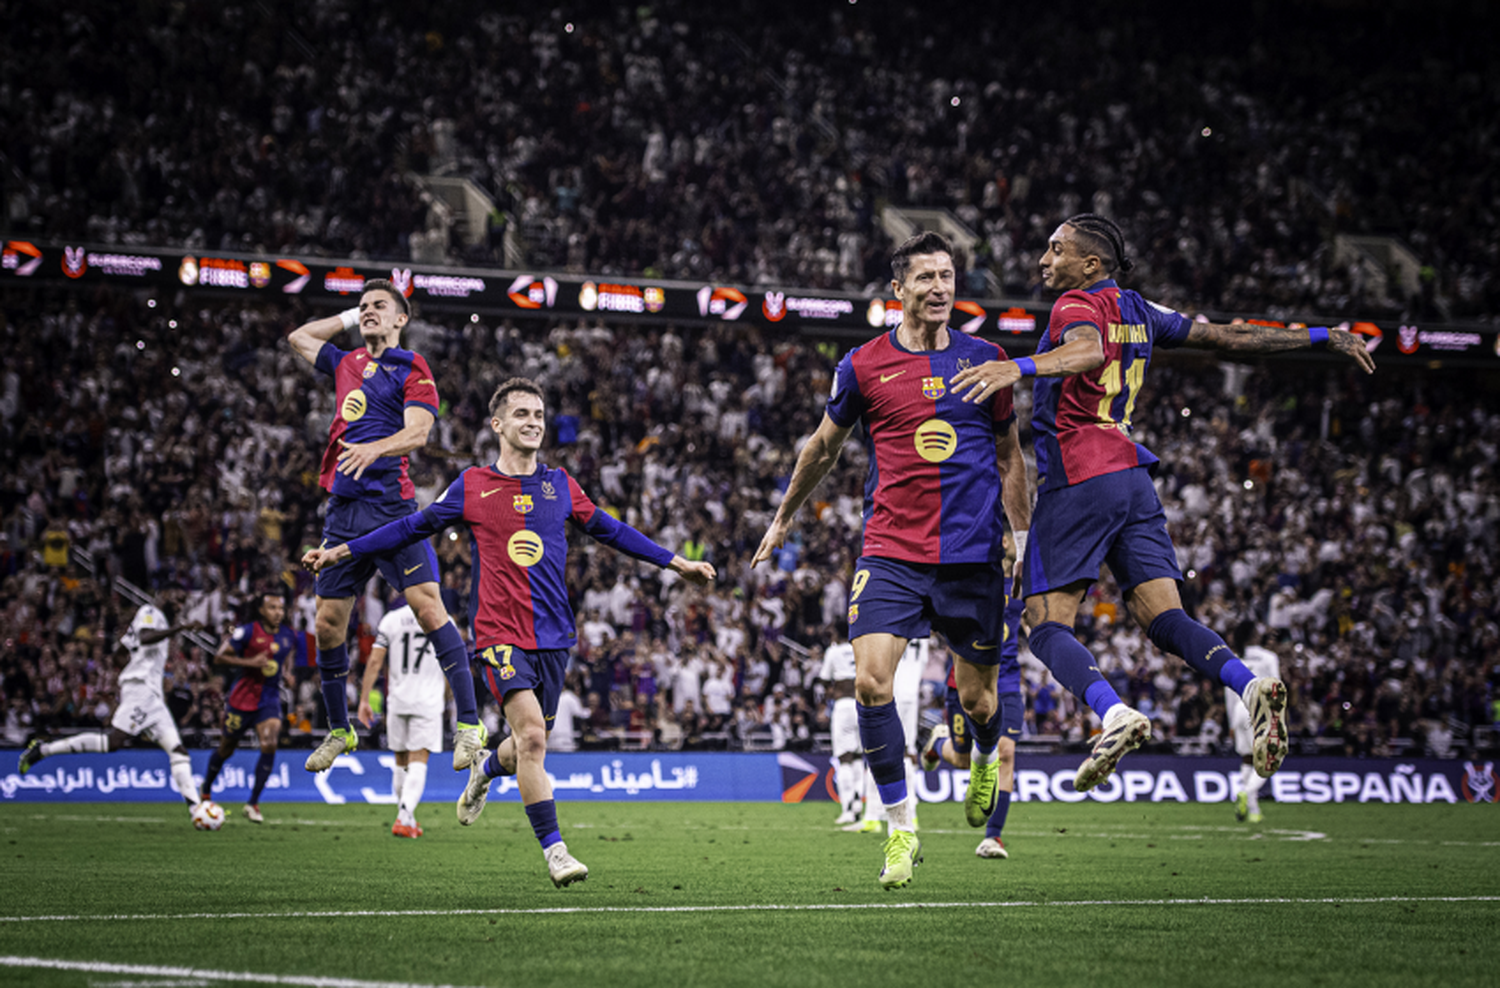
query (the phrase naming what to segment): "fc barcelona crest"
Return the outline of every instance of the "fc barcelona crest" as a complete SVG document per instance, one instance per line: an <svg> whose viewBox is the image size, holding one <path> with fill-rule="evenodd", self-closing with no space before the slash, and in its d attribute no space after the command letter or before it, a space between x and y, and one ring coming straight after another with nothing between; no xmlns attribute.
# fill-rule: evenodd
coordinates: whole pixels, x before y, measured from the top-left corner
<svg viewBox="0 0 1500 988"><path fill-rule="evenodd" d="M513 509L523 514L531 512L534 507L532 496L528 494L518 494L513 497Z"/></svg>
<svg viewBox="0 0 1500 988"><path fill-rule="evenodd" d="M847 622L851 625L857 621L859 613L859 608L857 604L851 604L848 609L847 618Z"/></svg>
<svg viewBox="0 0 1500 988"><path fill-rule="evenodd" d="M922 393L925 398L936 401L944 395L946 390L944 378L940 376L926 377L922 379Z"/></svg>

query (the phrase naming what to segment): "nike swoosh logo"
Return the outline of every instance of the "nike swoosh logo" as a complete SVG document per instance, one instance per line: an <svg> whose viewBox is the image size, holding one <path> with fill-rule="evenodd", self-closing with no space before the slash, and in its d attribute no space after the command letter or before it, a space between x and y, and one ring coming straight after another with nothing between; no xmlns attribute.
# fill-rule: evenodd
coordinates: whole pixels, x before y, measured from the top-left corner
<svg viewBox="0 0 1500 988"><path fill-rule="evenodd" d="M998 646L993 644L987 645L980 644L977 640L971 643L971 648L977 650L994 650Z"/></svg>
<svg viewBox="0 0 1500 988"><path fill-rule="evenodd" d="M888 375L884 374L880 375L880 383L885 383L905 373L905 371L903 370Z"/></svg>
<svg viewBox="0 0 1500 988"><path fill-rule="evenodd" d="M418 564L414 566L403 571L403 575L410 575L418 569L420 569L423 564Z"/></svg>
<svg viewBox="0 0 1500 988"><path fill-rule="evenodd" d="M499 493L500 489L492 489L481 493L481 498L486 498L492 495L492 494Z"/></svg>
<svg viewBox="0 0 1500 988"><path fill-rule="evenodd" d="M863 749L863 754L868 755L883 750L888 746L886 745L882 745L874 748L867 748Z"/></svg>
<svg viewBox="0 0 1500 988"><path fill-rule="evenodd" d="M1020 729L1011 728L1006 730L1008 734L1017 734L1017 735L1021 733Z"/></svg>

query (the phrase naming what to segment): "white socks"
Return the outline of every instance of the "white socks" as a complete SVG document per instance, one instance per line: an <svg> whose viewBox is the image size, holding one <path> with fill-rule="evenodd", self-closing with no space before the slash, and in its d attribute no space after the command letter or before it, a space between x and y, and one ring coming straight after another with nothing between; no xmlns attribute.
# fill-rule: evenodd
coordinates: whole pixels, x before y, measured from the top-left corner
<svg viewBox="0 0 1500 988"><path fill-rule="evenodd" d="M77 735L41 745L39 749L44 758L60 754L81 753L108 753L108 737L105 733L92 732ZM191 792L191 784L187 790Z"/></svg>
<svg viewBox="0 0 1500 988"><path fill-rule="evenodd" d="M192 775L190 757L185 753L168 752L171 776L181 796L191 805L196 806L200 800L199 794Z"/></svg>
<svg viewBox="0 0 1500 988"><path fill-rule="evenodd" d="M414 822L414 809L420 802L424 790L428 766L426 762L409 762L405 770L405 780L400 792L398 818L407 823Z"/></svg>

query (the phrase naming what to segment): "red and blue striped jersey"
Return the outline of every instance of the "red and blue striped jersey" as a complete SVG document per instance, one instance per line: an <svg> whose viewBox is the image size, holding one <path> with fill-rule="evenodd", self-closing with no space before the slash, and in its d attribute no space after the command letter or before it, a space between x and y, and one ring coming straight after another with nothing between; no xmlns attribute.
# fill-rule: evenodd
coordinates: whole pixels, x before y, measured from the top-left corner
<svg viewBox="0 0 1500 988"><path fill-rule="evenodd" d="M336 389L336 413L330 428L329 441L321 463L321 486L337 496L411 500L416 492L408 476L408 457L383 457L364 471L359 481L336 470L341 440L351 443L365 443L387 438L404 429L404 409L409 406L423 407L437 416L439 399L432 373L424 358L410 351L394 347L386 349L377 360L365 348L346 352L331 343L325 343L315 361L315 369L334 378Z"/></svg>
<svg viewBox="0 0 1500 988"><path fill-rule="evenodd" d="M273 695L278 691L281 670L295 658L296 646L292 630L284 623L273 631L266 630L258 620L237 627L230 636L230 649L237 655L243 657L262 657L273 665L272 672L267 676L261 667L239 667L239 675L229 692L228 706L241 710L257 708L268 691Z"/></svg>
<svg viewBox="0 0 1500 988"><path fill-rule="evenodd" d="M1060 345L1067 330L1086 324L1101 333L1105 362L1093 370L1061 378L1036 377L1034 384L1033 427L1039 491L1073 485L1100 475L1158 463L1157 457L1130 438L1131 418L1155 344L1169 349L1183 344L1192 325L1188 317L1143 299L1137 292L1120 289L1113 280L1104 280L1086 289L1066 292L1053 304L1048 329L1036 348L1038 356Z"/></svg>
<svg viewBox="0 0 1500 988"><path fill-rule="evenodd" d="M1009 387L983 403L964 403L947 383L962 369L1009 357L997 344L950 330L946 349L914 353L900 346L893 330L847 353L838 365L826 412L835 424L846 428L863 419L869 466L864 495L863 555L920 563L998 562L1002 553L1001 481L996 456L996 439L1015 418Z"/></svg>
<svg viewBox="0 0 1500 988"><path fill-rule="evenodd" d="M575 524L592 537L631 556L665 568L674 554L596 506L565 469L540 466L531 476L511 477L491 466L469 468L430 506L347 543L355 556L387 553L435 534L460 521L470 526L473 566L473 584L470 597L470 618L475 649L506 644L528 650L569 648L576 642L576 624L565 581L568 521Z"/></svg>

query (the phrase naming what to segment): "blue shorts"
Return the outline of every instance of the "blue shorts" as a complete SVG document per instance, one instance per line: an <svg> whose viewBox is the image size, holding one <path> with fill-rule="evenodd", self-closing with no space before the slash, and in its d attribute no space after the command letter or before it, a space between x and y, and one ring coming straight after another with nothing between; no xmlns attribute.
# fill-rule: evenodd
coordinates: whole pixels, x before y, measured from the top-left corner
<svg viewBox="0 0 1500 988"><path fill-rule="evenodd" d="M945 699L946 719L950 733L950 742L952 750L959 753L969 752L972 747L973 739L968 729L968 719L964 713L956 688L949 687ZM1001 732L1000 736L1014 741L1020 738L1024 716L1024 703L1020 691L1002 692L998 694Z"/></svg>
<svg viewBox="0 0 1500 988"><path fill-rule="evenodd" d="M964 564L916 564L876 557L861 557L858 561L851 589L848 619L850 640L872 633L885 633L909 639L927 637L935 629L946 637L951 649L974 665L993 666L999 663L1006 595L1005 580L999 567L986 563Z"/></svg>
<svg viewBox="0 0 1500 988"><path fill-rule="evenodd" d="M535 690L544 715L547 731L551 730L563 688L569 653L567 649L524 650L508 644L479 649L473 659L481 665L483 678L491 693L503 708L505 697L511 692L522 689Z"/></svg>
<svg viewBox="0 0 1500 988"><path fill-rule="evenodd" d="M273 699L261 703L254 709L240 709L226 705L224 721L224 730L228 733L235 734L255 727L264 721L281 719L282 713L279 695L270 690Z"/></svg>
<svg viewBox="0 0 1500 988"><path fill-rule="evenodd" d="M391 587L399 591L418 584L439 581L439 572L435 554L430 544L424 541L385 556L371 556L348 559L321 571L316 577L315 590L317 596L332 599L350 598L360 594L376 569ZM322 546L338 545L416 512L416 501L400 500L369 501L361 499L332 496L328 499Z"/></svg>
<svg viewBox="0 0 1500 988"><path fill-rule="evenodd" d="M1026 597L1064 588L1078 581L1097 582L1101 564L1108 565L1122 593L1152 579L1165 578L1180 581L1182 576L1168 531L1165 514L1146 467L1140 467L1103 475L1071 486L1038 492L1023 573L1023 593Z"/></svg>

